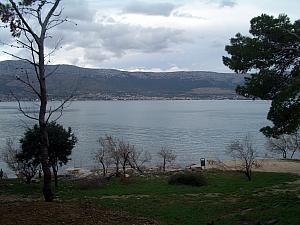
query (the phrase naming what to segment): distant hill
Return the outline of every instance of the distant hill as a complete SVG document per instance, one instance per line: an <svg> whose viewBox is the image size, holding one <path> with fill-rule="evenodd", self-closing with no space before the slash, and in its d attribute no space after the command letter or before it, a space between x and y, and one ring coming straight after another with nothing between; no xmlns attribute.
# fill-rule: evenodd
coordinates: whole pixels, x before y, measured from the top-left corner
<svg viewBox="0 0 300 225"><path fill-rule="evenodd" d="M234 90L237 85L243 83L244 79L244 75L239 75L231 73L221 73L201 71L158 72L131 72L109 69L91 69L68 65L61 65L57 66L51 65L47 67L47 73L55 72L51 76L47 77L47 85L49 96L54 99L60 98L72 94L78 99L112 99L119 98L123 99L174 98L212 99L219 98L237 98ZM16 80L16 76L23 78L34 76L32 65L22 61L2 61L0 64L0 99L8 99L11 91L24 99L33 98L21 82Z"/></svg>

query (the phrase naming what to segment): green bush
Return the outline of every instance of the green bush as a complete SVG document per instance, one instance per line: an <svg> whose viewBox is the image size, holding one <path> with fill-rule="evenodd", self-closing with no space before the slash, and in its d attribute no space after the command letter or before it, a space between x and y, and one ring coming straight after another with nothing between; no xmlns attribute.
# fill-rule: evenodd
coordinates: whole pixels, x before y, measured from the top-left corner
<svg viewBox="0 0 300 225"><path fill-rule="evenodd" d="M177 173L171 176L170 177L168 183L174 185L184 185L199 186L203 186L207 185L207 181L206 177L203 176L203 174L195 172L180 172L182 173Z"/></svg>
<svg viewBox="0 0 300 225"><path fill-rule="evenodd" d="M109 182L109 180L102 177L100 177L94 176L96 177L89 177L80 179L75 182L79 188L80 189L84 190L97 188L103 186Z"/></svg>

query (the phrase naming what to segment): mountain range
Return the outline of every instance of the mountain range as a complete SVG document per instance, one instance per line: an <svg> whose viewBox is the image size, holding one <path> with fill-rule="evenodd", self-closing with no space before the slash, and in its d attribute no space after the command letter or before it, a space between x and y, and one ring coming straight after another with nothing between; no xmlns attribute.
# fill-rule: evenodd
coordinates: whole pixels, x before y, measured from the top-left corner
<svg viewBox="0 0 300 225"><path fill-rule="evenodd" d="M237 98L235 91L235 87L244 82L244 75L231 73L221 73L202 71L155 72L131 72L112 69L95 69L83 68L71 65L49 65L46 67L47 81L48 96L52 99L57 99L72 95L77 99L91 99L95 100L112 99L206 99ZM24 61L0 61L0 100L12 100L11 92L23 100L36 98L21 82L17 80L18 77L26 80L28 76L32 82L32 85L37 87L37 83L34 78L34 71L32 66L28 63Z"/></svg>

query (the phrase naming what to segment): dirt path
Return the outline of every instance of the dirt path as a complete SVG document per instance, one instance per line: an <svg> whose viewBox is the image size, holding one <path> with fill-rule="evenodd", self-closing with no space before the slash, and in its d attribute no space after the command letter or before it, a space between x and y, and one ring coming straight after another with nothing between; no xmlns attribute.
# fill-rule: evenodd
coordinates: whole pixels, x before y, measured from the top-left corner
<svg viewBox="0 0 300 225"><path fill-rule="evenodd" d="M16 202L12 203L0 204L0 225L60 225L64 224L77 225L123 225L159 225L161 223L148 219L139 217L139 218L131 216L125 212L116 212L91 203L67 202L60 203L58 202L49 203L41 202Z"/></svg>

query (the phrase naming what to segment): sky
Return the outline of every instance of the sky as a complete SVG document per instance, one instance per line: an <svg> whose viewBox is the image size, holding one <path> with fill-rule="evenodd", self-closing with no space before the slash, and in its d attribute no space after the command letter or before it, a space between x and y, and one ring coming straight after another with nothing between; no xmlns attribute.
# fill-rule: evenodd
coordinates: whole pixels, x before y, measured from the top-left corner
<svg viewBox="0 0 300 225"><path fill-rule="evenodd" d="M265 13L276 17L282 13L287 14L292 21L300 19L300 0L294 0L62 0L63 16L67 17L69 21L57 27L51 31L51 38L47 39L46 46L49 51L59 42L61 47L51 56L50 64L69 64L91 68L111 68L132 71L171 71L190 70L225 72L231 71L222 64L222 56L227 55L224 49L226 44L229 44L229 39L239 32L247 36L251 18ZM13 58L1 52L9 51L22 56L26 56L27 52L17 49L12 50L6 45L0 44L0 61ZM1 43L9 44L13 42L8 30L1 28L0 39Z"/></svg>

